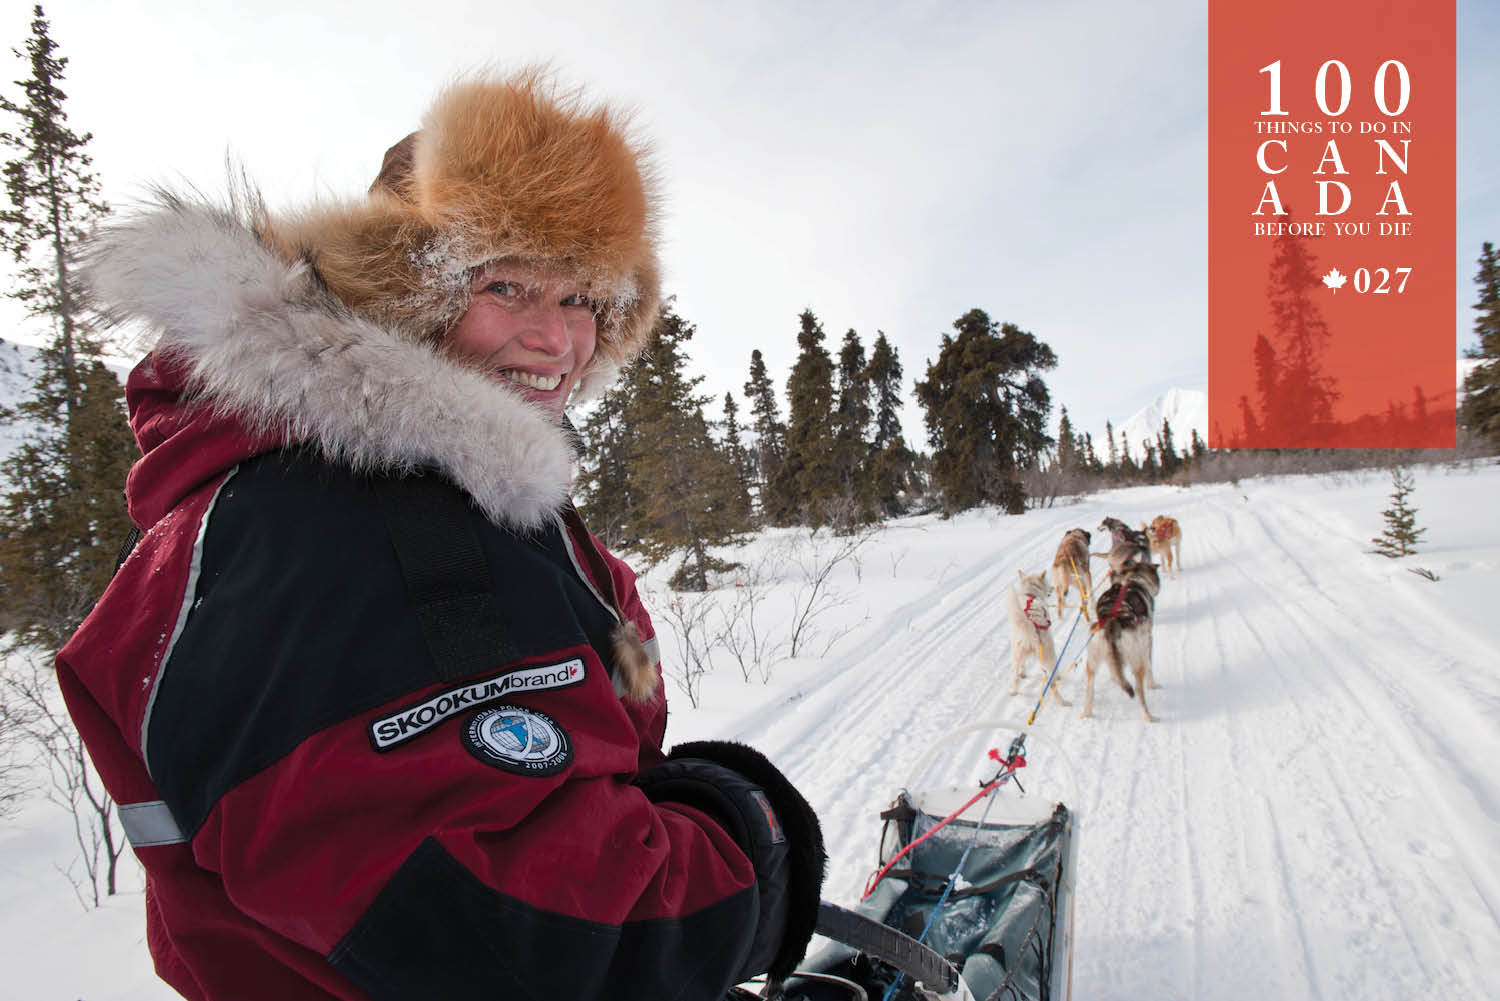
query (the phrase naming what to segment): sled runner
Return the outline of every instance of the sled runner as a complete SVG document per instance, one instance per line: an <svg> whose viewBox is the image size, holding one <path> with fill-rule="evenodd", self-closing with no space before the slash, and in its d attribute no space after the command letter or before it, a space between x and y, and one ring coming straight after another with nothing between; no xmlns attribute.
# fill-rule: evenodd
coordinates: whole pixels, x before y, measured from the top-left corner
<svg viewBox="0 0 1500 1001"><path fill-rule="evenodd" d="M1067 760L1049 739L1011 724L990 722L957 730L932 745L882 819L879 861L862 901L850 911L824 903L818 931L830 940L782 987L784 1001L931 1001L937 999L988 1001L1066 1001L1070 995L1073 868L1076 816L1067 803L1075 798L1077 788Z"/></svg>

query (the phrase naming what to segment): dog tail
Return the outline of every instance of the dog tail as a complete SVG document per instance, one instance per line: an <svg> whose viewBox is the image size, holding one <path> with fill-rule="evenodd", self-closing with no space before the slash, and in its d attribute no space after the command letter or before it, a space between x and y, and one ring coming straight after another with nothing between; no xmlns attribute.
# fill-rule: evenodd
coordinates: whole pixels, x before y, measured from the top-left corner
<svg viewBox="0 0 1500 1001"><path fill-rule="evenodd" d="M1110 654L1109 665L1112 676L1124 691L1128 698L1135 698L1135 690L1125 677L1122 668L1123 661L1119 643L1120 629L1113 621L1107 629L1107 638Z"/></svg>

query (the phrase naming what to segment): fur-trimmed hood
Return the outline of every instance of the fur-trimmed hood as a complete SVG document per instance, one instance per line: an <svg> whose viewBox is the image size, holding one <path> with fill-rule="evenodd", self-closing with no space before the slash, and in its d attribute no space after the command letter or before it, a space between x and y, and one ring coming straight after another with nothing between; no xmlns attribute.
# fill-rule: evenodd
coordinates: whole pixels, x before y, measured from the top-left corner
<svg viewBox="0 0 1500 1001"><path fill-rule="evenodd" d="M571 479L571 434L522 398L449 357L440 343L468 307L473 272L500 260L567 274L596 305L597 345L577 384L582 395L597 393L646 341L660 304L653 180L642 145L629 137L620 115L558 91L546 74L533 69L507 79L478 78L456 84L440 95L415 133L393 147L374 186L362 197L272 216L252 192L238 192L226 208L162 191L152 206L110 224L93 243L84 274L96 306L113 321L143 324L158 335L152 357L127 388L134 428L147 457L131 476L137 486L208 474L204 461L182 446L151 455L167 438L208 434L225 447L239 427L243 440L222 455L295 443L313 444L334 461L362 470L438 467L466 490L494 521L532 527L565 502ZM132 491L132 517L148 525L177 499L155 489ZM196 401L183 411L184 391Z"/></svg>
<svg viewBox="0 0 1500 1001"><path fill-rule="evenodd" d="M128 491L133 521L146 528L158 521L185 493L247 456L295 442L315 446L333 461L360 470L402 470L434 465L459 484L494 521L520 528L537 527L566 501L571 481L571 435L535 405L445 355L438 346L359 316L333 296L307 263L284 261L255 232L256 209L215 207L161 192L155 208L111 225L94 241L85 275L97 305L115 322L143 324L157 334L152 356L133 373L127 391L133 429L145 455L132 472Z"/></svg>

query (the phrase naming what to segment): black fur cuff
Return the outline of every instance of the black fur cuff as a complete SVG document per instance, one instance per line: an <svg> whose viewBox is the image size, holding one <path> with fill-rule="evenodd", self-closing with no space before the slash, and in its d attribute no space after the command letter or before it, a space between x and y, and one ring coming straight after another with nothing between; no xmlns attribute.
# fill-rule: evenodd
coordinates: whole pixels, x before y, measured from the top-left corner
<svg viewBox="0 0 1500 1001"><path fill-rule="evenodd" d="M669 754L669 761L686 758L707 759L729 768L757 784L770 800L786 833L789 850L790 879L787 894L786 929L781 945L767 969L773 977L784 978L791 974L803 957L815 930L827 860L821 828L816 814L803 796L763 754L748 745L727 741L701 741L675 745Z"/></svg>

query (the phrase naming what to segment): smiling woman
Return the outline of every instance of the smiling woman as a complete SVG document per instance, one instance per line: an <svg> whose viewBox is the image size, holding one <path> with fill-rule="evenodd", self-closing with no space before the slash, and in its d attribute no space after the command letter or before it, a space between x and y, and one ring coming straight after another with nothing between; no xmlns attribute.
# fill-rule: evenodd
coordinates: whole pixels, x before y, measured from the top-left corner
<svg viewBox="0 0 1500 1001"><path fill-rule="evenodd" d="M597 326L593 303L582 291L578 279L513 263L498 263L479 270L471 281L471 304L443 341L449 352L487 375L519 388L523 397L539 404L549 413L560 417L581 373L592 358L596 346Z"/></svg>
<svg viewBox="0 0 1500 1001"><path fill-rule="evenodd" d="M394 146L367 196L274 217L251 194L227 209L172 195L104 231L87 269L95 299L115 317L155 329L153 349L129 377L127 396L141 457L129 476L129 513L144 535L56 663L63 692L148 875L148 940L160 976L188 998L367 999L510 997L713 1000L754 974L788 975L812 936L824 865L818 818L766 758L739 744L701 742L664 753L666 706L654 630L629 569L590 533L569 500L573 434L562 413L570 397L601 385L640 349L659 313L654 205L639 151L614 113L559 96L546 78L534 73L461 83L440 96L416 133Z"/></svg>

